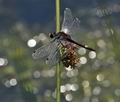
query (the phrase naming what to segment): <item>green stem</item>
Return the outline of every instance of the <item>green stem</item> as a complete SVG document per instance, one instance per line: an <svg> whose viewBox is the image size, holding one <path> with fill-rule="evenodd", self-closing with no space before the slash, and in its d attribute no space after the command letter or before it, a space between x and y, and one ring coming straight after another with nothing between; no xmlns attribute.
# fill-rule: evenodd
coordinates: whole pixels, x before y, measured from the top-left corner
<svg viewBox="0 0 120 102"><path fill-rule="evenodd" d="M61 81L60 74L61 74L60 67L60 63L58 63L56 67L56 71L57 81L56 85L57 83L56 96L56 102L60 102L60 79ZM60 0L56 0L56 32L59 32L60 30Z"/></svg>
<svg viewBox="0 0 120 102"><path fill-rule="evenodd" d="M60 62L59 64L58 62L56 71L57 77L57 84L56 97L56 102L60 102L60 81L61 83L60 79L61 81L60 75L60 71L61 73L60 68Z"/></svg>
<svg viewBox="0 0 120 102"><path fill-rule="evenodd" d="M56 32L59 32L60 30L60 0L56 0Z"/></svg>

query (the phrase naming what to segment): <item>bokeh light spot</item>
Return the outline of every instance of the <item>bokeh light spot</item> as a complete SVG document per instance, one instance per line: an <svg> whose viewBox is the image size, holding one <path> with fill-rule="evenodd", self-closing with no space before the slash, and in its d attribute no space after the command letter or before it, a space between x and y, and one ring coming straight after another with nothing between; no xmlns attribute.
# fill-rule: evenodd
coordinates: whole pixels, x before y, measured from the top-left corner
<svg viewBox="0 0 120 102"><path fill-rule="evenodd" d="M13 86L17 85L17 80L13 78L11 79L10 80L10 85Z"/></svg>
<svg viewBox="0 0 120 102"><path fill-rule="evenodd" d="M72 101L73 97L72 94L66 94L65 99L68 101Z"/></svg>
<svg viewBox="0 0 120 102"><path fill-rule="evenodd" d="M71 87L72 92L73 91L77 91L79 88L78 84L72 84Z"/></svg>
<svg viewBox="0 0 120 102"><path fill-rule="evenodd" d="M84 48L79 48L78 52L81 56L82 55L86 54L86 49Z"/></svg>
<svg viewBox="0 0 120 102"><path fill-rule="evenodd" d="M81 64L86 64L87 62L87 58L85 57L81 57L80 60Z"/></svg>
<svg viewBox="0 0 120 102"><path fill-rule="evenodd" d="M90 52L89 53L89 58L93 59L96 58L96 52L92 51Z"/></svg>
<svg viewBox="0 0 120 102"><path fill-rule="evenodd" d="M36 41L34 39L30 39L29 41L28 39L27 45L30 47L35 47L36 45Z"/></svg>
<svg viewBox="0 0 120 102"><path fill-rule="evenodd" d="M11 87L9 80L5 81L4 85L8 88Z"/></svg>
<svg viewBox="0 0 120 102"><path fill-rule="evenodd" d="M104 75L102 74L98 74L96 77L97 80L99 81L103 81L104 79Z"/></svg>
<svg viewBox="0 0 120 102"><path fill-rule="evenodd" d="M86 80L82 82L83 87L85 88L89 87L89 81Z"/></svg>
<svg viewBox="0 0 120 102"><path fill-rule="evenodd" d="M4 58L0 58L0 66L4 66L8 64L8 60Z"/></svg>
<svg viewBox="0 0 120 102"><path fill-rule="evenodd" d="M99 95L101 92L101 88L98 86L94 88L93 91L93 95Z"/></svg>
<svg viewBox="0 0 120 102"><path fill-rule="evenodd" d="M70 91L71 89L71 83L70 85L69 83L65 85L67 91Z"/></svg>
<svg viewBox="0 0 120 102"><path fill-rule="evenodd" d="M61 92L62 93L66 92L66 87L63 85L62 84L60 88Z"/></svg>
<svg viewBox="0 0 120 102"><path fill-rule="evenodd" d="M116 89L115 91L115 95L119 97L120 95L120 89Z"/></svg>
<svg viewBox="0 0 120 102"><path fill-rule="evenodd" d="M99 39L97 43L98 47L103 48L107 47L106 46L106 44L104 40L100 39L100 41Z"/></svg>
<svg viewBox="0 0 120 102"><path fill-rule="evenodd" d="M41 75L39 71L34 71L33 74L34 78L40 78Z"/></svg>

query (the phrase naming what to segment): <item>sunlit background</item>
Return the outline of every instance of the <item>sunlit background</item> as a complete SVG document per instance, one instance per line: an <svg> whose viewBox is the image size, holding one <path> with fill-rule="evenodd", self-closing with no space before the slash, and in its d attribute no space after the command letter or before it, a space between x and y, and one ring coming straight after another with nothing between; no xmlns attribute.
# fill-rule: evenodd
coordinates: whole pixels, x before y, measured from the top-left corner
<svg viewBox="0 0 120 102"><path fill-rule="evenodd" d="M0 0L0 102L56 102L56 67L51 68L42 60L33 60L32 55L33 51L43 45L49 41L48 32L55 32L55 0ZM61 0L61 21L62 23L64 8L70 8L74 16L80 18L80 34L74 35L79 39L79 43L83 43L95 49L96 49L96 53L92 51L90 52L86 51L84 48L80 48L77 52L81 55L80 60L79 68L74 70L70 70L69 68L64 68L61 64L61 102L120 102L120 39L120 4L120 0Z"/></svg>

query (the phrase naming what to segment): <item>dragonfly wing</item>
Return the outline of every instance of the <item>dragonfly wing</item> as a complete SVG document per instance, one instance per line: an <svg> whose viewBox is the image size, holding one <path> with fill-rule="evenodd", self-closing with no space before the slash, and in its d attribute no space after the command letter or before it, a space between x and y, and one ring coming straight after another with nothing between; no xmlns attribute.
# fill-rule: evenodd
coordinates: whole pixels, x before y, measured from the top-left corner
<svg viewBox="0 0 120 102"><path fill-rule="evenodd" d="M64 12L64 17L61 30L62 31L68 34L69 34L69 31L73 22L74 19L73 18L71 10L68 8L66 8Z"/></svg>
<svg viewBox="0 0 120 102"><path fill-rule="evenodd" d="M60 61L60 54L59 49L57 49L52 52L51 53L48 57L47 63L50 67L55 65L56 64Z"/></svg>
<svg viewBox="0 0 120 102"><path fill-rule="evenodd" d="M68 8L66 8L64 12L64 17L62 25L62 27L61 31L67 33L65 34L69 34L73 40L75 40L80 41L78 40L78 36L80 33L80 22L78 18L73 18L71 10Z"/></svg>
<svg viewBox="0 0 120 102"><path fill-rule="evenodd" d="M76 40L79 41L78 38L80 37L78 37L80 34L80 20L77 18L76 17L72 23L70 30L69 28L69 33L72 39L76 41Z"/></svg>
<svg viewBox="0 0 120 102"><path fill-rule="evenodd" d="M69 33L71 36L76 35L80 33L80 20L77 18L75 18L72 23L71 28L69 30L70 32Z"/></svg>
<svg viewBox="0 0 120 102"><path fill-rule="evenodd" d="M50 54L52 51L52 50L57 48L57 43L50 41L52 42L50 42L45 45L44 45L36 50L35 51L32 55L33 58L36 59L43 58L47 58Z"/></svg>

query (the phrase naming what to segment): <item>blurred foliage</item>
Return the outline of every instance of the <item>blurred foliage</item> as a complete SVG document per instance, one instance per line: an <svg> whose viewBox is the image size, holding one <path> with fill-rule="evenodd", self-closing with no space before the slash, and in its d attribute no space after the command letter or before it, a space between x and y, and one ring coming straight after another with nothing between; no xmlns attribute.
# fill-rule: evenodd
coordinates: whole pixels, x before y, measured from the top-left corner
<svg viewBox="0 0 120 102"><path fill-rule="evenodd" d="M120 6L118 0L93 0L90 6L91 0L80 1L76 0L75 1L69 0L65 0L67 1L62 1L63 10L65 6L71 7L74 15L76 14L81 20L81 27L80 31L81 31L80 35L76 35L83 41L90 46L96 49L97 55L96 59L90 59L89 56L85 55L87 58L87 64L81 65L79 69L71 70L73 71L67 71L61 64L61 75L63 92L61 92L61 101L64 102L68 101L75 102L120 102L120 80L119 82L120 74L120 44L119 46L120 41L119 18ZM46 8L46 6L41 6L42 10L38 7L38 11L40 10L40 14L37 19L37 24L36 22L32 15L39 14L34 12L29 12L29 17L24 18L26 12L22 13L25 9L25 7L24 2L15 0L10 3L9 0L0 0L1 9L0 12L0 58L5 58L8 60L8 64L4 66L0 66L0 98L1 102L55 102L55 90L56 86L55 82L56 78L55 73L55 68L50 68L46 65L44 61L40 60L33 60L32 57L33 50L44 44L40 42L35 48L29 48L27 45L27 41L42 32L49 32L54 31L54 27L55 21L47 16L49 15L54 17L54 13L50 14L54 8L52 6L51 12L47 11L50 7ZM46 1L40 0L42 1L37 2L38 0L32 1L34 0L27 0L25 3L26 4L34 5L27 7L27 11L28 9L33 7L35 8L38 3L43 4L48 6L49 2L54 4L55 3L50 1L44 0ZM48 13L41 17L43 15L44 10ZM24 17L20 15L20 14L24 14ZM42 23L46 21L46 24ZM14 5L17 4L17 6Z"/></svg>

